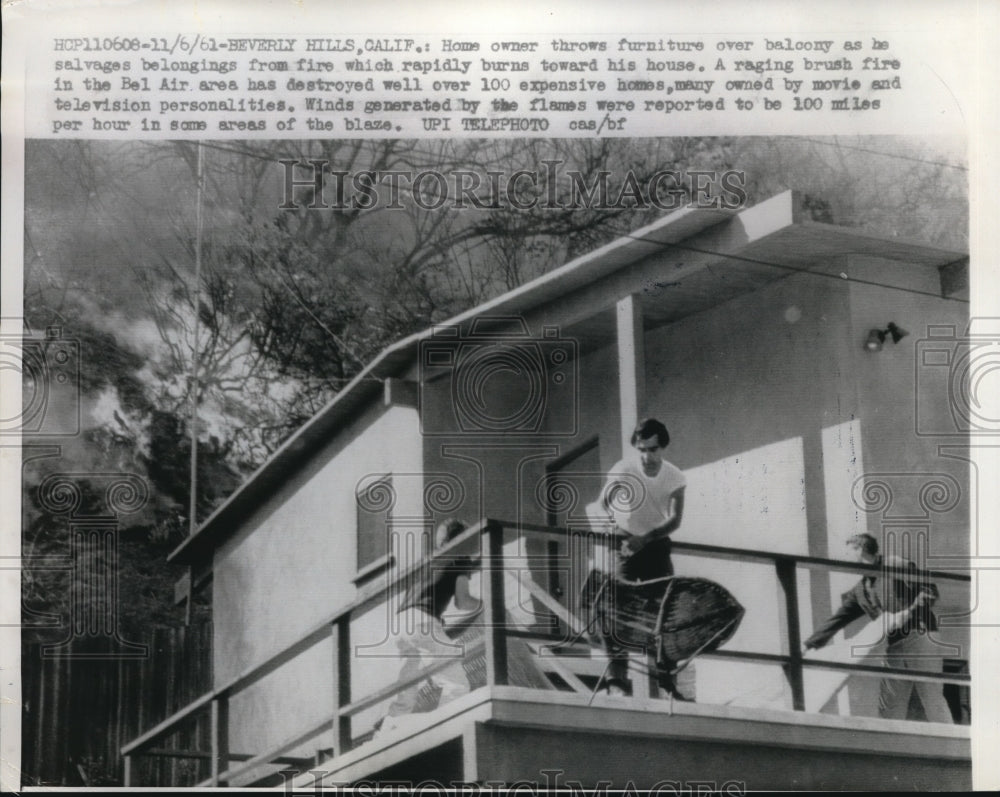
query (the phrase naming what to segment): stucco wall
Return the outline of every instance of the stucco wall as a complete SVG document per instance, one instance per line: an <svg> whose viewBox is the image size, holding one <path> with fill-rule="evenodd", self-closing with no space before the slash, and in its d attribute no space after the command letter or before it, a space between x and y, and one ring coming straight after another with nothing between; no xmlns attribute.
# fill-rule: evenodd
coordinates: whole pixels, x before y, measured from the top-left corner
<svg viewBox="0 0 1000 797"><path fill-rule="evenodd" d="M846 285L818 283L816 277L794 276L646 334L646 412L664 419L673 437L666 456L688 475L684 520L675 540L802 554L816 553L817 542L826 536L822 429L851 419L857 404L853 375L844 364L849 337L849 300ZM727 648L782 654L784 598L771 565L677 556L675 566L679 574L706 576L725 585L748 610L740 629ZM789 702L781 668L705 661L698 663L698 699L704 701L780 706ZM805 633L811 628L810 573L799 571L799 592Z"/></svg>
<svg viewBox="0 0 1000 797"><path fill-rule="evenodd" d="M352 579L356 572L356 487L369 474L393 473L399 495L392 515L415 515L420 499L419 479L405 477L422 471L422 456L415 409L374 407L314 458L306 468L296 474L215 554L214 571L215 680L219 684L248 669L297 639L356 595ZM332 711L332 645L325 641L232 700L230 730L233 752L258 753Z"/></svg>
<svg viewBox="0 0 1000 797"><path fill-rule="evenodd" d="M886 474L891 481L892 501L884 510L869 511L869 529L880 534L893 519L925 517L930 531L930 557L966 557L969 552L968 464L960 456L947 456L939 447L965 443L959 435L925 434L957 429L951 415L948 367L924 364L920 355L927 345L930 326L953 326L959 338L964 336L968 318L968 306L965 302L945 301L917 293L853 284L851 290L852 327L854 339L863 340L869 328L883 328L891 320L911 332L896 345L887 340L882 351L871 355L855 345L853 351L858 382L862 385L860 413L866 470L871 474ZM848 265L853 278L887 282L902 281L901 266L870 258L852 257ZM922 503L919 491L926 483L937 481L947 493L928 502L926 494ZM934 275L925 275L925 281L910 280L911 288L929 292L936 290ZM936 343L935 348L947 348L947 344ZM921 477L899 479L902 474Z"/></svg>
<svg viewBox="0 0 1000 797"><path fill-rule="evenodd" d="M881 530L885 522L854 502L852 491L858 477L870 472L943 472L961 486L962 501L930 517L930 552L967 553L969 478L960 460L941 457L935 440L915 435L914 389L920 327L935 323L956 323L962 330L966 306L922 295L805 274L788 277L755 292L645 333L645 413L663 418L673 435L666 457L686 472L689 481L684 521L676 540L823 556L839 556L843 539L859 529ZM587 494L620 455L617 353L613 337L577 360L572 388L549 392L539 435L517 429L490 433L457 429L448 378L423 386L420 409L373 409L328 445L217 552L215 564L216 676L221 683L289 642L355 595L355 487L365 475L391 473L402 498L393 516L426 517L420 474L449 474L458 487L446 512L471 521L484 516L544 523L546 502L537 488L546 464L597 434L599 472L581 480ZM325 643L233 703L233 751L256 752L328 711L331 704L331 647ZM782 653L782 595L770 566L676 556L678 573L707 576L728 586L749 612L730 648ZM698 700L764 705L787 705L788 695L780 667L698 663ZM803 635L835 607L842 582L799 570ZM895 279L934 293L936 271L927 268L913 284L914 268L847 258L842 267L860 279ZM521 403L518 373L487 383L490 411L501 416ZM873 356L860 349L868 327L883 327L890 319L911 330L911 336ZM550 316L543 307L529 319L536 335ZM940 426L948 405L940 401L926 409ZM387 683L392 674L381 661L378 681ZM913 487L904 488L906 506L913 505ZM960 607L968 597L958 590L952 604ZM962 645L960 631L947 631Z"/></svg>
<svg viewBox="0 0 1000 797"><path fill-rule="evenodd" d="M863 507L861 522L887 552L902 556L930 569L947 568L950 560L967 560L970 550L970 470L964 456L966 447L951 414L950 367L926 364L921 352L927 347L931 326L953 326L959 339L964 335L968 321L968 304L933 297L940 287L935 270L915 270L904 265L862 256L845 258L845 269L853 279L907 287L907 292L858 282L851 285L851 322L853 339L863 342L870 329L884 329L891 320L911 333L896 345L887 339L881 352L869 353L856 344L852 350L859 387L859 416L864 463L863 482L854 484L854 504ZM956 658L969 658L969 637L965 615L970 605L969 586L952 582L938 582L941 598L934 609L942 624L935 638L940 655ZM880 678L852 677L840 701L841 710L863 715L876 715ZM839 575L832 582L833 601L857 579ZM844 536L830 531L830 556L842 556ZM871 651L877 661L884 648L884 639ZM939 339L933 348L948 348ZM858 629L850 628L846 634L851 637Z"/></svg>
<svg viewBox="0 0 1000 797"><path fill-rule="evenodd" d="M663 418L673 435L666 457L686 471L689 483L684 522L674 539L746 548L840 558L844 539L860 531L882 529L855 489L858 478L892 467L902 471L943 470L967 494L967 477L959 460L942 461L934 441L914 435L915 334L874 356L861 350L868 329L895 320L902 325L952 322L963 328L965 305L933 297L939 286L935 269L846 256L835 263L837 270L866 281L895 283L931 295L882 288L821 275L795 275L675 323L646 331L644 413ZM562 401L546 408L545 431L574 429L575 435L478 439L465 435L424 441L427 460L458 473L469 488L468 512L540 522L546 517L538 488L545 462L598 435L599 472L572 476L580 498L564 517L580 519L583 504L595 495L606 471L620 456L616 345L612 339L579 359L576 405ZM711 577L729 587L749 611L730 648L783 653L783 597L771 566L677 556L677 572ZM783 674L775 667L743 668L736 679L731 666L705 662L701 665L700 682L716 681L714 700L783 705L789 700ZM802 636L839 604L839 593L851 580L798 570ZM968 536L967 506L956 506L935 518L932 542L957 553ZM541 308L528 319L535 333L558 316L558 308ZM968 600L963 590L948 589L952 606L964 606ZM938 419L947 408L939 402L923 409Z"/></svg>
<svg viewBox="0 0 1000 797"><path fill-rule="evenodd" d="M919 372L919 326L950 323L964 330L966 305L921 294L801 274L646 335L647 412L664 418L673 436L667 457L686 472L689 480L685 520L674 539L842 558L844 539L866 529L882 539L887 531L925 539L930 552L923 566L935 566L934 554L966 556L969 535L967 466L959 459L943 457L937 449L944 440L915 434L917 403L926 401L927 376ZM781 653L782 597L770 567L677 558L677 572L711 577L729 587L749 611L730 647ZM850 576L826 576L799 570L803 636L839 604L839 594L856 579ZM935 270L854 257L844 261L844 270L857 279L894 283L931 294L939 289ZM873 355L861 347L870 327L884 328L891 319L913 333ZM774 667L770 678L728 675L741 694L757 689L759 698L778 694L781 673ZM941 511L924 511L919 492L927 480L945 484L956 498ZM873 477L890 483L894 507L876 512L858 485ZM878 679L858 679L851 702L855 713L874 713L872 698ZM942 585L941 615L957 614L969 603L966 589ZM966 637L961 627L941 629L949 655L968 656ZM934 426L946 423L946 405L932 401L919 407ZM718 669L712 680L724 685L730 665L702 664L698 683ZM923 514L927 521L898 523L898 518ZM917 559L921 548L915 543L908 555Z"/></svg>

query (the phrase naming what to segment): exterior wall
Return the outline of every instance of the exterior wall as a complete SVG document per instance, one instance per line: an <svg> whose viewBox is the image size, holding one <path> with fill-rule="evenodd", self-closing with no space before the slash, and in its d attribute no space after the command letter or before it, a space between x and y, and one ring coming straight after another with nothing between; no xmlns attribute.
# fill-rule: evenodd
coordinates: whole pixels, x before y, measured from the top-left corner
<svg viewBox="0 0 1000 797"><path fill-rule="evenodd" d="M851 257L826 264L865 281L896 283L910 291L890 290L820 275L795 275L669 325L645 332L645 413L661 417L672 431L672 442L666 456L685 471L689 481L684 522L675 539L754 549L841 558L844 539L862 530L880 531L885 521L873 515L858 490L859 478L887 470L945 472L968 495L968 478L961 460L945 460L937 453L938 440L914 435L917 330L912 318L928 324L953 323L962 331L966 305L933 297L939 290L937 269ZM560 506L566 525L584 524L583 505L596 495L607 469L620 457L617 349L612 336L606 345L591 350L578 361L577 403L553 403L546 408L544 436L425 438L426 460L458 474L469 489L468 513L543 523L545 519L544 464L597 435L600 472L569 475L578 491L572 507ZM707 576L728 586L749 611L731 649L783 653L783 596L771 566L677 556L678 573ZM791 698L779 667L740 665L737 679L731 662L698 662L698 699L731 704L789 706ZM802 636L837 607L840 594L853 577L798 571ZM968 530L968 506L956 506L934 518L931 550L964 555ZM889 319L913 330L911 336L873 356L861 348L870 327L884 328ZM538 309L527 319L536 335L560 315L559 304ZM586 552L573 552L567 600L573 598L586 568ZM834 681L810 670L806 686L819 694ZM947 404L920 407L939 426L946 418ZM966 592L949 587L949 604L956 608L969 604ZM859 679L854 692L877 687L878 679ZM437 411L448 412L448 395L437 397ZM853 710L873 714L870 699Z"/></svg>
<svg viewBox="0 0 1000 797"><path fill-rule="evenodd" d="M545 337L541 325L532 325L533 338L506 337L497 340L498 350L507 345L513 356L498 355L496 362L482 368L483 378L474 389L456 389L456 383L470 386L472 382L452 382L459 369L422 384L420 406L424 461L428 474L446 474L461 484L462 494L453 514L471 524L484 516L510 522L545 523L546 502L542 492L545 466L585 438L575 411L579 401L578 363L573 358L553 364L552 351L563 343ZM540 565L549 552L543 539L536 537L516 541L511 534L505 548L505 556L535 556L529 566L538 582L545 584L546 575ZM542 615L529 598L521 596L513 573L506 579L510 617L529 624ZM484 408L497 424L464 424L455 413L461 404ZM538 408L537 426L517 423L520 410ZM541 381L523 369L530 363L544 363ZM459 345L477 341L473 331L463 329ZM473 595L480 585L473 583Z"/></svg>
<svg viewBox="0 0 1000 797"><path fill-rule="evenodd" d="M856 460L852 438L835 435L824 444L824 430L852 422L858 410L857 386L850 367L852 338L847 285L811 277L793 277L670 325L646 332L646 412L664 418L673 435L668 458L687 472L689 483L684 523L676 539L802 554L826 555L826 494L830 488L824 473L824 454L838 474ZM546 408L544 436L461 436L424 438L428 469L442 468L456 474L470 490L464 509L467 513L544 523L546 495L539 487L546 464L596 435L599 441L600 472L570 475L579 491L572 506L561 505L566 525L584 525L584 505L596 496L608 468L621 456L617 348L614 339L590 351L578 360L576 402L553 402ZM771 566L677 557L678 572L709 577L727 585L750 611L731 647L761 652L782 653L781 594ZM789 700L780 668L742 666L739 680L733 678L732 666L707 661L698 663L699 700L715 691L713 702L746 702L757 705L785 705ZM564 599L572 603L585 576L587 551L559 549L558 555L570 555L570 574ZM422 412L451 413L447 380L426 390ZM799 573L805 633L812 627L809 573ZM528 319L535 333L558 314L558 307L541 308ZM829 589L821 578L821 599L817 615L829 611Z"/></svg>
<svg viewBox="0 0 1000 797"><path fill-rule="evenodd" d="M688 492L689 511L677 538L799 553L816 552L825 527L825 489L822 477L822 429L852 420L859 404L847 349L850 342L847 286L802 275L786 279L646 335L646 376L648 412L662 416L673 433L667 458L696 477ZM783 512L775 517L770 506L779 501ZM741 497L735 506L731 495L734 488Z"/></svg>
<svg viewBox="0 0 1000 797"><path fill-rule="evenodd" d="M422 465L415 409L373 407L315 457L306 468L294 475L214 556L215 681L220 685L291 643L355 597L356 549L356 487L368 474L420 474ZM332 710L332 645L324 641L231 701L230 743L233 753L256 753L321 719ZM420 499L419 484L415 495L407 479L395 479L394 486L402 486L392 515L412 515ZM309 752L330 743L312 745Z"/></svg>
<svg viewBox="0 0 1000 797"><path fill-rule="evenodd" d="M537 784L544 788L572 791L609 789L623 791L647 790L652 794L703 793L741 794L762 791L833 790L868 791L876 784L891 784L895 790L960 790L972 788L971 768L967 760L888 752L767 745L764 738L755 738L751 744L702 738L668 738L610 731L589 733L574 727L540 729L480 724L476 728L477 774L480 781ZM609 746L609 733L616 742Z"/></svg>
<svg viewBox="0 0 1000 797"><path fill-rule="evenodd" d="M646 332L646 410L665 421L673 437L666 456L688 475L684 522L674 536L676 540L799 554L825 555L826 530L823 429L851 420L857 408L856 386L846 362L850 332L847 288L840 284L798 274L668 326ZM675 567L680 574L705 576L726 586L748 610L740 629L727 648L783 654L784 599L772 565L677 557ZM698 701L781 707L791 705L785 679L779 667L704 660L696 663ZM812 629L810 572L798 571L803 632ZM844 456L838 449L828 454L839 461Z"/></svg>
<svg viewBox="0 0 1000 797"><path fill-rule="evenodd" d="M598 495L606 471L619 458L616 348L612 344L590 352L564 367L558 366L545 375L550 380L557 370L566 377L558 390L548 390L538 398L543 409L539 433L489 434L467 428L461 431L456 420L451 380L445 378L422 385L421 415L424 428L448 432L429 434L423 440L426 471L450 474L463 485L464 494L455 514L468 522L484 517L539 524L546 524L550 510L557 510L566 526L585 525L584 505ZM586 575L589 550L582 543L569 552L563 543L552 549L545 538L531 536L519 541L509 538L504 555L533 557L528 565L537 583L548 584L549 575L541 564L556 556L564 603L574 604ZM546 490L546 465L577 448L595 436L599 437L600 466L573 479L580 493L567 505L564 494ZM495 417L512 416L525 399L526 383L521 373L497 369L483 387ZM510 617L527 623L549 616L520 589L513 573L506 579ZM544 327L548 322L544 312L527 320L535 339L523 342L526 348L541 340L545 353ZM560 329L560 337L572 339L572 335Z"/></svg>
<svg viewBox="0 0 1000 797"><path fill-rule="evenodd" d="M938 428L950 419L946 402L914 406L914 387L926 376L918 367L920 324L953 323L963 330L965 304L802 273L645 333L645 413L663 418L673 435L667 458L686 472L689 481L684 521L676 540L821 556L839 556L842 540L859 530L885 531L887 519L854 498L857 479L867 473L945 473L964 496L953 508L928 513L930 554L968 555L968 473L961 460L940 455L937 439L914 434L918 413L927 411ZM216 680L222 683L295 639L356 594L356 485L367 476L392 473L398 495L392 518L424 530L448 514L472 522L484 516L543 524L551 500L541 487L546 465L597 435L600 472L579 475L580 495L566 517L581 520L583 504L594 497L606 470L621 456L617 348L613 336L575 361L569 387L546 383L539 431L460 428L454 415L455 399L448 377L421 385L419 409L375 407L342 432L217 551L214 565ZM325 715L331 705L331 646L325 642L232 702L232 751L254 753ZM707 576L727 586L747 608L747 617L729 648L776 653L783 651L783 598L771 566L677 556L678 573ZM788 706L787 686L779 667L698 661L696 681L698 702ZM841 267L859 279L893 281L935 294L937 271L846 257ZM803 636L836 605L843 581L799 570ZM524 399L523 373L500 369L483 384L493 414L515 413ZM911 330L911 337L874 355L861 351L866 332L891 320ZM426 485L442 478L456 489L440 506L427 508ZM560 317L559 303L534 311L528 320L538 341L544 324ZM394 672L389 654L364 674L367 684L391 682ZM896 491L902 507L921 507L920 486L902 484ZM369 618L362 639L380 644L379 618ZM969 603L960 590L948 599L956 609ZM960 646L965 640L950 629L943 634ZM521 553L544 553L537 543Z"/></svg>
<svg viewBox="0 0 1000 797"><path fill-rule="evenodd" d="M946 405L918 405L927 399L919 373L917 325L950 323L963 331L966 305L913 293L812 276L798 275L646 335L647 412L664 418L673 435L667 458L686 471L689 481L684 523L674 539L842 558L844 541L853 533L869 530L881 540L887 532L917 536L925 532L930 554L923 566L935 567L933 555L966 556L968 549L968 474L964 461L939 455L938 444L949 441L915 435L916 411L924 412L926 424L937 429L948 422ZM677 559L678 572L709 577L726 585L749 610L729 648L781 653L782 596L770 566ZM699 661L699 700L769 705L788 702L778 668L742 668L737 681L731 664ZM839 594L857 578L799 570L802 635L839 604ZM939 290L936 270L853 257L844 267L859 279L900 284L930 294ZM914 334L874 355L861 348L869 329L884 327L892 319ZM851 681L850 711L874 716L879 679L857 677ZM874 474L886 474L895 506L874 512L861 487ZM970 600L966 590L944 584L939 615L959 615ZM968 656L968 648L961 628L942 628L943 655ZM927 480L943 484L955 501L919 496ZM815 673L806 683L820 689L824 678ZM942 512L925 511L937 499ZM907 554L918 559L918 545Z"/></svg>
<svg viewBox="0 0 1000 797"><path fill-rule="evenodd" d="M928 340L928 328L935 325L955 327L958 339L963 337L968 323L968 304L956 301L945 301L922 295L854 284L851 290L852 329L855 340L863 340L868 330L894 321L911 332L897 344L887 341L882 351L871 355L856 345L853 352L859 384L864 385L861 397L862 438L867 472L888 477L892 503L879 511L869 502L869 530L878 537L901 518L925 518L929 537L928 566L933 567L935 558L969 556L969 467L961 457L967 442L952 420L948 380L952 373L947 366L923 364L921 354ZM852 277L885 282L902 281L900 265L868 258L852 257L848 265ZM936 274L925 274L925 280L908 282L913 289L927 291L937 290ZM921 497L920 491L927 483L938 483L947 495ZM946 431L950 426L952 435L925 433ZM944 444L951 447L950 453L939 450ZM910 531L916 531L924 524L914 523ZM903 474L920 478L899 478Z"/></svg>
<svg viewBox="0 0 1000 797"><path fill-rule="evenodd" d="M482 366L480 382L459 380L460 388L452 380L461 369L455 368L441 378L422 384L420 408L426 470L455 475L465 490L456 513L468 522L486 516L510 521L521 520L538 523L544 521L544 512L532 489L520 489L525 484L534 485L544 472L544 465L566 451L581 435L573 434L577 381L573 376L577 364L571 361L538 377L528 376L526 366L535 361L548 362L547 342L541 336L525 339L510 338L498 342L516 352L527 352L526 359L498 357L495 363ZM484 413L497 420L495 424L461 421L456 413L463 407L483 408ZM519 413L526 408L538 408L537 423L518 424ZM467 330L463 330L462 345L475 338ZM566 379L557 381L552 378L557 369Z"/></svg>
<svg viewBox="0 0 1000 797"><path fill-rule="evenodd" d="M947 566L955 558L966 560L970 552L970 470L965 455L967 443L951 416L950 367L924 364L922 355L931 325L954 326L957 339L964 335L968 321L968 303L936 299L932 296L854 283L851 287L851 315L854 367L860 388L859 414L864 465L864 482L855 486L855 502L865 509L861 522L887 552L894 552L931 569ZM964 619L971 601L968 585L940 581L941 599L934 608L942 624L936 637L942 656L969 659L969 635ZM853 255L843 265L852 278L895 285L932 294L941 289L936 270L915 271L902 264ZM857 714L874 714L881 679L852 677L840 705ZM879 353L865 352L860 345L871 328L884 329L891 320L911 333L895 345L888 339ZM844 575L833 579L833 601L857 579ZM844 537L830 531L830 556L841 555ZM871 652L879 657L885 645L881 639Z"/></svg>
<svg viewBox="0 0 1000 797"><path fill-rule="evenodd" d="M610 344L590 352L583 357L580 364L580 406L578 415L580 432L579 438L584 440L596 435L599 439L600 467L604 474L621 458L621 447L619 430L620 402L618 383L617 349L614 340ZM582 495L583 500L594 500L595 494Z"/></svg>

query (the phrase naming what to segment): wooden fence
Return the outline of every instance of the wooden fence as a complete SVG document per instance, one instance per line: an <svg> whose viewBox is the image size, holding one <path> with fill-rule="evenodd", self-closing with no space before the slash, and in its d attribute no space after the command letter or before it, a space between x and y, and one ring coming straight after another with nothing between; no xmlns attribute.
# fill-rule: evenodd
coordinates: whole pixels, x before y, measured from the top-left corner
<svg viewBox="0 0 1000 797"><path fill-rule="evenodd" d="M212 688L212 628L209 622L185 627L152 629L143 643L149 646L148 656L140 659L87 660L67 655L42 657L42 643L22 644L22 785L54 786L123 785L124 763L119 751L123 744ZM165 756L140 758L133 764L143 773L143 783L194 784L203 778L204 761ZM209 729L206 721L193 721L190 727L182 728L162 745L164 749L208 749Z"/></svg>

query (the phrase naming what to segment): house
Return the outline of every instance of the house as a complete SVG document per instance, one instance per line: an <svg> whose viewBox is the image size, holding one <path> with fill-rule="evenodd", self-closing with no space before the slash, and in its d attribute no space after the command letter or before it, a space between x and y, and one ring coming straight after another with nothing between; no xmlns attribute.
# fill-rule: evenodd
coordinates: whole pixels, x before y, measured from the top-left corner
<svg viewBox="0 0 1000 797"><path fill-rule="evenodd" d="M390 347L288 441L170 556L191 566L193 588L212 590L215 689L123 748L131 782L142 783L139 760L201 712L211 724L205 783L283 782L295 788L382 780L551 783L544 772L559 771L564 782L650 788L659 783L735 783L753 789L967 786L972 782L968 727L877 717L877 639L857 635L850 660L802 661L799 642L830 613L860 570L841 561L844 540L864 530L933 573L942 593L937 643L952 672L938 677L943 688L964 689L970 578L957 572L970 553L970 473L966 437L976 418L962 387L969 351L967 255L812 221L791 190L744 210L687 209L668 216L498 298ZM560 659L553 639L572 642L579 580L589 554L585 505L593 500L609 467L622 456L637 418L659 416L672 432L667 456L688 479L684 523L675 536L677 573L707 576L727 587L747 609L743 624L725 647L693 664L696 703L674 704L650 694L615 700L585 693L602 667L598 650ZM468 655L481 657L485 685L422 716L409 731L372 738L372 727L398 687L399 658L391 639L399 586L426 552L429 532L446 515L474 524L462 538L485 553L479 589L488 623Z"/></svg>

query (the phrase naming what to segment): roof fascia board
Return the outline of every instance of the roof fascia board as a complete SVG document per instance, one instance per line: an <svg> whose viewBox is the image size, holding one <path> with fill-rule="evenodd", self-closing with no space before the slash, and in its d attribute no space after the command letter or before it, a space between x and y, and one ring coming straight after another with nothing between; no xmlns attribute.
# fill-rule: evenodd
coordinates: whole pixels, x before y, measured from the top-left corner
<svg viewBox="0 0 1000 797"><path fill-rule="evenodd" d="M654 293L661 290L665 281L678 281L725 260L728 255L735 255L748 246L764 241L796 224L793 192L788 191L738 214L726 224L711 227L683 240L689 247L670 251L670 245L681 241L665 242L655 248L648 246L644 257L580 288L571 294L558 296L558 305L533 308L544 314L544 323L556 325L564 329L610 307L626 296L638 293Z"/></svg>

